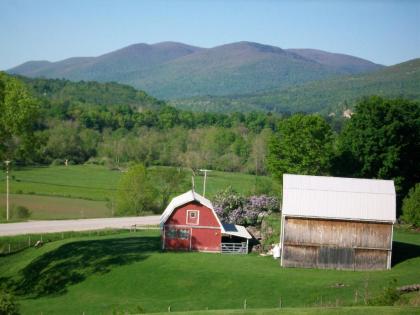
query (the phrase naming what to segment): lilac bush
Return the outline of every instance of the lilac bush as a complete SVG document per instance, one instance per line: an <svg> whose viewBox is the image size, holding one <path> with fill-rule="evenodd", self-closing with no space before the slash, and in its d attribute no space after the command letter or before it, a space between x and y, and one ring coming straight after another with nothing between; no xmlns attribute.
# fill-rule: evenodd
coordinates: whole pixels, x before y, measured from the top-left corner
<svg viewBox="0 0 420 315"><path fill-rule="evenodd" d="M221 221L225 223L230 223L244 225L257 225L258 221L259 215L264 213L277 212L279 211L279 200L275 197L263 195L257 196L253 196L246 198L239 194L230 187L229 188L217 194L214 199L214 208Z"/></svg>

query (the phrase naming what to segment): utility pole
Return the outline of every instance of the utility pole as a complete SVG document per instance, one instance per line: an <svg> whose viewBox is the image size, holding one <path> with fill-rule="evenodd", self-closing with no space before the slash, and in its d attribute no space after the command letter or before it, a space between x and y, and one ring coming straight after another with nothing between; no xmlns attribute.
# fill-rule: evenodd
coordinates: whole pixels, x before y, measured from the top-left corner
<svg viewBox="0 0 420 315"><path fill-rule="evenodd" d="M203 192L203 197L205 197L206 190L206 186L207 172L211 172L211 170L204 169L200 169L201 172L204 172L204 177Z"/></svg>
<svg viewBox="0 0 420 315"><path fill-rule="evenodd" d="M6 214L6 220L9 221L9 167L10 161L8 160L5 161L6 167Z"/></svg>

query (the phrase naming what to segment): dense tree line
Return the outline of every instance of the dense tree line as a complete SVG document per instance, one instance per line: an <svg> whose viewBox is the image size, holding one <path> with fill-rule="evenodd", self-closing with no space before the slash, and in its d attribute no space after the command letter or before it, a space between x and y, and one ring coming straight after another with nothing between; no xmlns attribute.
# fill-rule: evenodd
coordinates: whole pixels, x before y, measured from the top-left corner
<svg viewBox="0 0 420 315"><path fill-rule="evenodd" d="M115 105L113 91L131 99L128 95L133 92L113 83L107 84L79 82L75 83L63 80L32 79L24 84L15 78L0 74L0 104L2 111L0 131L1 142L0 157L27 163L62 163L65 159L75 163L93 163L106 164L112 167L120 167L130 162L140 163L146 166L155 165L180 166L192 169L207 168L228 171L243 171L258 174L271 174L281 180L283 173L291 173L393 179L397 189L399 206L411 187L420 181L420 103L402 99L386 99L378 97L367 97L358 102L350 119L299 113L288 117L258 112L221 114L223 113L200 113L178 110L139 92L131 96L136 101Z"/></svg>
<svg viewBox="0 0 420 315"><path fill-rule="evenodd" d="M73 163L82 163L86 162L106 164L117 167L127 162L132 161L150 165L186 166L194 169L202 167L231 171L246 171L266 174L265 161L266 144L271 133L276 130L281 116L258 112L221 114L222 113L198 113L178 110L141 92L129 87L114 83L80 82L72 82L65 80L14 78L2 73L1 81L19 82L21 89L35 101L38 107L29 117L31 122L30 130L33 137L30 141L33 152L24 156L13 153L13 160L22 163L63 163L65 159ZM23 153L29 151L20 147Z"/></svg>
<svg viewBox="0 0 420 315"><path fill-rule="evenodd" d="M334 134L331 128L322 117L314 115L295 115L280 122L278 129L274 134L269 143L268 164L271 172L280 179L284 173L293 173L313 175L327 175L385 179L393 179L396 187L398 207L400 212L402 201L411 187L420 182L420 107L420 103L402 99L386 99L375 96L363 98L356 106L354 114L345 124L342 131Z"/></svg>

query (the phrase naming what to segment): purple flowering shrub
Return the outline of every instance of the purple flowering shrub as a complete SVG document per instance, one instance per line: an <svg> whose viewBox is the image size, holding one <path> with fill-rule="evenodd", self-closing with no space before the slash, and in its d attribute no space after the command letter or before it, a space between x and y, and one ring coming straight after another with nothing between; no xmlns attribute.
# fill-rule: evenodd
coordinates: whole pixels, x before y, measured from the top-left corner
<svg viewBox="0 0 420 315"><path fill-rule="evenodd" d="M216 213L222 222L244 225L257 225L259 216L261 213L279 212L279 200L275 197L263 195L257 196L253 196L246 198L238 193L230 187L225 190L218 193L214 199L214 208Z"/></svg>

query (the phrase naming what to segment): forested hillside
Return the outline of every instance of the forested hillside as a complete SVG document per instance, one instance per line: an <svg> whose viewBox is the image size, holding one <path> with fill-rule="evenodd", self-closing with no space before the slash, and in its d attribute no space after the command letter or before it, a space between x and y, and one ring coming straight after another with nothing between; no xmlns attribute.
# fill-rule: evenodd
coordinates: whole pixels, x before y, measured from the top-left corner
<svg viewBox="0 0 420 315"><path fill-rule="evenodd" d="M341 75L367 72L384 67L369 61L351 56L312 50L288 50L273 46L250 42L236 42L210 48L202 48L174 42L164 42L151 45L145 44L136 44L96 57L83 57L71 58L56 62L40 61L30 61L7 71L11 73L32 77L63 78L74 80L93 80L101 82L113 81L130 85L158 98L169 99L211 95L228 95L260 92L269 89L286 87Z"/></svg>
<svg viewBox="0 0 420 315"><path fill-rule="evenodd" d="M319 112L326 114L333 112L341 112L345 109L353 107L357 100L364 96L375 95L394 98L399 97L416 100L420 100L420 59L416 59L370 73L359 75L354 75L331 79L311 82L304 85L274 90L265 93L220 97L212 96L170 101L170 104L178 108L187 110L200 111L228 112L261 110L280 113L306 112L310 113Z"/></svg>
<svg viewBox="0 0 420 315"><path fill-rule="evenodd" d="M129 88L115 84L85 82L73 83L63 80L21 80L0 72L0 111L5 114L0 117L0 160L12 160L15 165L40 164L64 164L65 159L72 163L88 163L105 165L113 169L125 168L134 162L151 166L155 165L184 167L194 171L203 168L215 170L247 172L260 175L265 174L274 175L280 182L283 173L289 173L394 179L400 197L405 196L409 189L419 180L420 171L418 161L420 130L418 123L420 116L420 103L404 99L385 99L377 96L363 98L357 105L351 118L346 119L336 116L321 116L317 114L296 114L291 116L260 112L238 113L210 113L183 111L151 98L142 92L134 93L114 105L112 94L107 98L106 90L124 91ZM100 98L97 91L104 91ZM259 187L264 191L268 187Z"/></svg>
<svg viewBox="0 0 420 315"><path fill-rule="evenodd" d="M81 82L75 83L66 80L14 78L4 73L0 75L0 81L6 82L6 91L10 85L11 92L17 90L19 94L27 90L31 98L30 102L37 105L37 112L30 115L25 123L33 134L30 147L35 149L29 153L30 148L19 148L19 138L10 137L10 144L0 151L3 159L7 153L13 157L14 162L20 164L30 163L61 164L66 159L73 163L94 163L117 167L129 162L139 162L149 165L162 165L183 166L195 169L202 167L221 170L266 173L263 161L267 139L280 121L281 116L254 112L249 114L235 113L230 114L198 113L178 110L141 92L129 87L114 83ZM22 135L21 140L29 137Z"/></svg>
<svg viewBox="0 0 420 315"><path fill-rule="evenodd" d="M19 77L28 87L32 94L36 97L51 103L58 103L58 106L63 103L74 104L96 105L107 106L128 105L138 109L154 108L158 108L164 105L164 102L156 99L147 94L143 91L137 90L133 87L112 82L110 83L100 83L93 81L85 81L73 82L68 80L58 79L33 79L26 77Z"/></svg>

